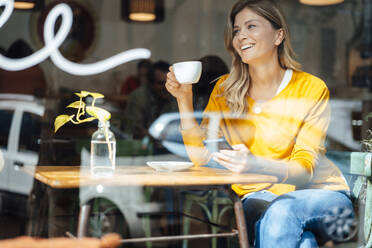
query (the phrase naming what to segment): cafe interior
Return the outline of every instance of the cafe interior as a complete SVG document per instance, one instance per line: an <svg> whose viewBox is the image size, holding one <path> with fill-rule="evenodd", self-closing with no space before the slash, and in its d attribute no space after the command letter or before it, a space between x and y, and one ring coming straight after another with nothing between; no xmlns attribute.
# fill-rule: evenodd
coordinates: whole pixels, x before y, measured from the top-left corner
<svg viewBox="0 0 372 248"><path fill-rule="evenodd" d="M270 177L259 179L228 172L215 163L203 170L194 167L187 154L182 140L177 104L164 87L169 66L182 61L200 61L202 66L200 80L193 85L196 118L201 118L216 79L230 71L231 57L224 47L224 31L230 9L236 1L221 0L1 0L0 5L0 147L0 247L61 247L89 247L252 247L250 234L246 235L238 198L231 191L231 184L247 182L251 180L275 180ZM372 87L372 0L276 0L284 12L289 26L294 50L303 70L323 79L330 92L331 119L325 140L326 156L342 171L353 194L352 199L357 218L351 221L345 220L330 225L335 238L323 243L320 247L372 247L372 183L371 165L372 143L371 139ZM93 167L103 142L110 166L107 173ZM102 118L110 125L100 127Z"/></svg>

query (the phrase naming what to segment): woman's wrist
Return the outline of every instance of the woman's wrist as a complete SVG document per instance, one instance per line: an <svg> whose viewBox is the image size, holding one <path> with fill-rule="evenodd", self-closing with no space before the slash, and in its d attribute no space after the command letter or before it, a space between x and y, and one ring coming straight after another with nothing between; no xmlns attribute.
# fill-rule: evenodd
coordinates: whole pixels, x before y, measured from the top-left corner
<svg viewBox="0 0 372 248"><path fill-rule="evenodd" d="M193 113L194 112L193 107L192 94L186 96L181 98L177 98L177 102L181 119L180 128L182 130L186 130L191 129L197 126L198 126Z"/></svg>
<svg viewBox="0 0 372 248"><path fill-rule="evenodd" d="M192 94L188 94L188 95L182 97L176 98L178 106L180 113L185 112L193 112L193 98Z"/></svg>
<svg viewBox="0 0 372 248"><path fill-rule="evenodd" d="M261 157L253 156L250 160L253 166L252 172L254 173L270 175L278 177L278 181L282 183L283 182L287 180L288 176L288 166L286 163L268 159L263 158Z"/></svg>

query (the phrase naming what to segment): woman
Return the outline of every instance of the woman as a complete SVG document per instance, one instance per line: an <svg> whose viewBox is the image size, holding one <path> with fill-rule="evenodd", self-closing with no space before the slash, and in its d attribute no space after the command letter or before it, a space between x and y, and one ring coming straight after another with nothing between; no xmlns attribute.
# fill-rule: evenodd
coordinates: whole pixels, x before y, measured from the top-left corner
<svg viewBox="0 0 372 248"><path fill-rule="evenodd" d="M232 171L240 173L247 172L276 175L279 180L279 184L232 185L233 190L242 198L250 238L255 241L255 247L317 247L317 240L328 240L332 238L326 224L328 217L337 217L340 209L353 215L352 204L348 196L349 187L338 168L325 158L324 140L329 122L330 114L328 102L329 92L324 82L318 78L300 70L300 64L295 60L290 40L288 27L282 12L273 0L240 0L231 9L225 34L225 46L232 56L232 66L230 74L222 77L216 84L204 113L220 113L222 117L219 127L220 132L232 146L234 150L222 150L211 155L203 145L208 119L203 120L200 128L192 115L182 115L193 111L191 85L179 84L171 70L168 74L166 88L177 100L181 117L181 130L188 154L196 166L206 164L211 158ZM242 118L231 118L231 113L237 114Z"/></svg>

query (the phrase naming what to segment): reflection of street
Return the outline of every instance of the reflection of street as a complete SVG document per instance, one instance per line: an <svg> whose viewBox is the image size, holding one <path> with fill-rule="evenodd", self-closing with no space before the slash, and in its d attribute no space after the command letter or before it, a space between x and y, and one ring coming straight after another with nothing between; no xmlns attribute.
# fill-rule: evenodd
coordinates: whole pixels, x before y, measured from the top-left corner
<svg viewBox="0 0 372 248"><path fill-rule="evenodd" d="M25 234L28 219L27 202L33 183L33 179L20 170L25 165L35 165L38 163L40 143L41 121L44 111L44 107L42 103L31 95L7 94L0 94L0 228L0 239L12 237Z"/></svg>
<svg viewBox="0 0 372 248"><path fill-rule="evenodd" d="M0 198L2 198L2 203L0 206L0 212L7 212L22 216L26 216L26 200L31 190L33 180L22 172L19 169L25 165L36 165L38 162L38 157L41 126L41 117L44 112L44 106L35 98L29 95L7 94L0 94L0 149L4 159L3 163L0 160L0 169L4 162L4 166L0 172Z"/></svg>

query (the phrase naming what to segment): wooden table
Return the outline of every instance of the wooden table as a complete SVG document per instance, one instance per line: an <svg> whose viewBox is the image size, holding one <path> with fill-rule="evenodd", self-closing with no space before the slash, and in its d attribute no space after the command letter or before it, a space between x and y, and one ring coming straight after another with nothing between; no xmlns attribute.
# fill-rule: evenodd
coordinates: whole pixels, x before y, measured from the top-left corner
<svg viewBox="0 0 372 248"><path fill-rule="evenodd" d="M248 240L244 215L242 204L239 197L232 192L230 184L244 184L259 183L263 182L268 183L273 183L277 182L277 178L272 176L252 174L238 174L225 170L204 167L192 168L186 171L174 172L158 172L147 166L118 166L111 177L95 177L90 174L89 167L81 166L37 166L33 175L39 181L53 188L76 188L95 185L122 187L129 186L177 187L187 188L189 187L203 189L213 189L220 187L228 191L233 199L235 216L237 225L237 229L231 233L219 234L209 234L208 237L227 236L238 235L241 248L248 247ZM83 204L80 208L78 231L78 237L84 236L89 212L89 206ZM159 241L179 239L191 239L193 235L180 235L176 236L158 237L122 240L125 242L137 242ZM26 166L24 170L31 174L32 170Z"/></svg>

